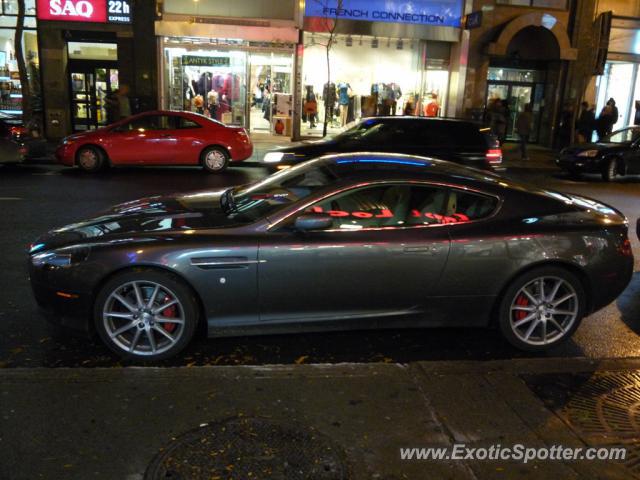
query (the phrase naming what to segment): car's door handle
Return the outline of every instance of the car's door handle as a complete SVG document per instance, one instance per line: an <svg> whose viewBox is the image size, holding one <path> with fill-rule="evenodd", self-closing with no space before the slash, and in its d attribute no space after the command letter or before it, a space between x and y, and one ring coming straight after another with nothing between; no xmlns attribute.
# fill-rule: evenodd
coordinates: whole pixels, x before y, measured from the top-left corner
<svg viewBox="0 0 640 480"><path fill-rule="evenodd" d="M164 138L171 138L174 136L170 134L162 134L161 137Z"/></svg>
<svg viewBox="0 0 640 480"><path fill-rule="evenodd" d="M429 255L431 256L436 255L438 249L434 246L422 246L404 247L404 253L412 253L416 254Z"/></svg>

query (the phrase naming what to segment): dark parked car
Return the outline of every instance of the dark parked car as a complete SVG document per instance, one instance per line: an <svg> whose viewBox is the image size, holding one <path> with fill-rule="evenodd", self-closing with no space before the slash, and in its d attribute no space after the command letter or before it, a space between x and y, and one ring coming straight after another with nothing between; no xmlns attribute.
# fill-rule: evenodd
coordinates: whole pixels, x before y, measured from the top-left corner
<svg viewBox="0 0 640 480"><path fill-rule="evenodd" d="M395 117L377 117L364 119L345 131L330 139L302 142L267 153L263 161L279 168L328 154L373 151L425 156L446 160L478 168L495 168L502 163L502 152L497 138L489 133L489 130L469 121L451 119L393 116Z"/></svg>
<svg viewBox="0 0 640 480"><path fill-rule="evenodd" d="M11 163L19 163L27 159L42 157L46 155L46 140L36 133L36 131L24 125L23 121L21 116L0 112L0 140L3 144L9 142L13 144L7 151L5 144L2 150L6 153L1 156L6 161L12 158ZM7 156L6 152L11 152ZM15 151L19 155L14 155Z"/></svg>
<svg viewBox="0 0 640 480"><path fill-rule="evenodd" d="M495 321L508 341L517 347L533 351L547 349L570 337L584 316L607 305L623 291L632 276L633 262L626 219L616 210L598 202L573 195L526 188L490 174L440 161L401 155L363 153L325 157L289 168L249 186L142 199L117 206L97 217L55 230L38 239L29 250L30 281L37 301L57 323L95 331L111 349L126 358L156 360L175 355L187 345L201 321L211 336L310 330L431 326L490 326Z"/></svg>
<svg viewBox="0 0 640 480"><path fill-rule="evenodd" d="M617 175L640 174L640 127L634 126L613 132L609 137L596 143L573 145L562 150L555 162L559 167L573 175L577 175L581 173L599 173L605 181L612 181Z"/></svg>

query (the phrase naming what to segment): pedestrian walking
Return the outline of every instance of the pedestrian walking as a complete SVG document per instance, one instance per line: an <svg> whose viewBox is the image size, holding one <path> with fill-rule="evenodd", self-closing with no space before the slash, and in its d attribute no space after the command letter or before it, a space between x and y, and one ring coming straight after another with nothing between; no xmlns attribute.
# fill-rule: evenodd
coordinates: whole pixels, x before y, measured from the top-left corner
<svg viewBox="0 0 640 480"><path fill-rule="evenodd" d="M516 129L520 140L521 156L521 160L528 160L527 149L527 145L531 133L533 120L532 105L528 102L525 106L523 111L518 114L516 121Z"/></svg>

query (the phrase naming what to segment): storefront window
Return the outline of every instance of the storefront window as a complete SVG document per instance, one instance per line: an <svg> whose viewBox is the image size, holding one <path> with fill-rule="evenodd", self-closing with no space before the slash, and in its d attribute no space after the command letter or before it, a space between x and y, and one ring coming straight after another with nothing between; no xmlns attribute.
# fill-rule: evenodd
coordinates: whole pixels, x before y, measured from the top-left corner
<svg viewBox="0 0 640 480"><path fill-rule="evenodd" d="M22 88L15 51L14 41L15 29L0 28L0 112L18 115L22 114ZM37 42L37 35L35 30L24 30L23 35L23 50L25 58L26 69L31 95L32 108L36 109L41 108L40 91L39 60Z"/></svg>
<svg viewBox="0 0 640 480"><path fill-rule="evenodd" d="M329 115L328 132L337 132L347 124L363 117L381 115L423 114L421 106L428 93L437 93L437 96L445 97L448 70L445 75L436 71L423 71L421 50L423 45L419 41L361 36L337 35L330 52L331 83L327 86L326 34L304 33L304 42L302 109L303 113L301 135L321 135L325 112ZM315 116L312 107L315 98Z"/></svg>
<svg viewBox="0 0 640 480"><path fill-rule="evenodd" d="M252 131L268 131L278 134L275 130L279 118L283 127L282 135L286 130L290 130L291 115L289 111L292 97L292 76L293 60L291 54L261 53L250 53L250 78L249 82L251 99L250 110L250 125ZM285 108L278 110L278 99L282 107L284 102Z"/></svg>
<svg viewBox="0 0 640 480"><path fill-rule="evenodd" d="M3 0L0 4L1 8L0 17L0 112L15 115L21 115L23 110L22 86L15 47L15 31L18 9L16 0ZM22 37L22 46L26 69L26 75L29 86L30 98L26 99L35 113L39 113L42 108L37 38L34 0L25 0L25 8L24 29Z"/></svg>
<svg viewBox="0 0 640 480"><path fill-rule="evenodd" d="M629 63L620 63L608 62L605 67L604 75L597 77L597 92L596 115L600 113L607 102L611 97L615 100L618 111L618 118L613 127L614 130L627 126L633 119L633 114L634 86L636 86L636 98L640 99L638 95L636 78L638 69L637 64Z"/></svg>
<svg viewBox="0 0 640 480"><path fill-rule="evenodd" d="M238 40L164 37L164 49L163 107L173 110L186 110L203 114L227 124L242 126L253 131L261 131L290 136L292 123L291 109L293 81L293 46L279 45L270 50L269 43Z"/></svg>
<svg viewBox="0 0 640 480"><path fill-rule="evenodd" d="M191 111L209 116L226 124L245 125L246 73L247 53L242 51L223 51L210 49L165 48L165 59L168 70L168 97L170 109Z"/></svg>

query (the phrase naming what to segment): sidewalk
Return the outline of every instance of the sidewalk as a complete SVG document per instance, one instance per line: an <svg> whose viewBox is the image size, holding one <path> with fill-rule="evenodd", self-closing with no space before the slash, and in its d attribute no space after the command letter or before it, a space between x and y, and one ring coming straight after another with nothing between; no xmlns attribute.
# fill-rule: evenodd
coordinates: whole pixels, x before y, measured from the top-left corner
<svg viewBox="0 0 640 480"><path fill-rule="evenodd" d="M73 369L0 369L2 412L0 424L0 477L14 480L42 478L69 479L141 479L156 454L166 455L148 469L165 475L146 478L305 479L395 480L400 479L625 479L637 474L638 431L634 430L640 387L634 373L640 369L640 360L593 361L551 358L484 362L420 362L413 364L358 364L233 367ZM588 461L532 461L528 463L500 460L400 460L400 448L449 446L462 442L469 448L488 447L494 443L509 448L519 443L528 448L626 445L631 456L626 462ZM600 394L592 398L596 410L621 391L629 403L619 402L616 410L593 411L591 418L582 410L595 386L601 386ZM600 421L610 427L604 435L587 429ZM278 475L284 467L297 474ZM611 378L628 379L627 383L614 383Z"/></svg>

